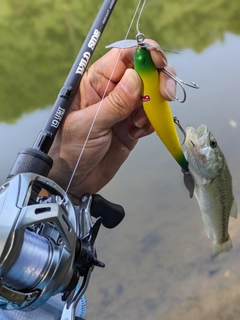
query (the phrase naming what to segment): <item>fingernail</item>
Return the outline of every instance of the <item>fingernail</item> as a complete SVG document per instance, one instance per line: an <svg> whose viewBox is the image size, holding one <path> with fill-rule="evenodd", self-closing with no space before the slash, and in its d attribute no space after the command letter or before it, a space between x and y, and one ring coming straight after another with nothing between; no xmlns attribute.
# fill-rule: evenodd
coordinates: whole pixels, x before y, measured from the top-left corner
<svg viewBox="0 0 240 320"><path fill-rule="evenodd" d="M131 69L127 69L125 72L125 73L120 82L120 84L124 90L128 93L133 94L138 90L140 90L141 85L140 83L140 79L138 75L135 70Z"/></svg>
<svg viewBox="0 0 240 320"><path fill-rule="evenodd" d="M169 99L169 100L174 101L176 100L176 97L170 93L165 89L165 92Z"/></svg>
<svg viewBox="0 0 240 320"><path fill-rule="evenodd" d="M166 55L164 53L161 49L157 49L155 48L151 50L152 59L153 59L155 65L158 69L162 68L168 64Z"/></svg>
<svg viewBox="0 0 240 320"><path fill-rule="evenodd" d="M129 129L128 136L131 140L133 140L137 139L141 137L145 134L145 130L140 128L141 129L134 127L136 128L132 128L130 131Z"/></svg>
<svg viewBox="0 0 240 320"><path fill-rule="evenodd" d="M170 78L166 81L165 90L164 88L165 92L169 98L170 100L174 101L176 98L176 85L174 80Z"/></svg>
<svg viewBox="0 0 240 320"><path fill-rule="evenodd" d="M134 125L138 128L142 128L147 122L148 120L146 115L143 109L144 108L140 108L134 115L133 113L133 121Z"/></svg>
<svg viewBox="0 0 240 320"><path fill-rule="evenodd" d="M163 51L162 54L161 58L165 65L167 66L168 63L166 55L165 55Z"/></svg>

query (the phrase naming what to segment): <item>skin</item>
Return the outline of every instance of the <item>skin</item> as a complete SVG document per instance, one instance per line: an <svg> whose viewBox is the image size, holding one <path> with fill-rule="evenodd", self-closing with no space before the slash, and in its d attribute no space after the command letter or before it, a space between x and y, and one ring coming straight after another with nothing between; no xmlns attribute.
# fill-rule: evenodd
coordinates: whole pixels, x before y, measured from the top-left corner
<svg viewBox="0 0 240 320"><path fill-rule="evenodd" d="M154 131L148 120L142 107L141 97L142 85L140 77L133 68L133 61L135 48L123 49L110 82L111 74L119 55L120 49L113 49L107 53L93 64L85 73L69 110L49 152L54 162L53 167L49 174L49 178L52 179L64 189L66 189L80 153L85 141L94 117L101 101L101 105L94 126L71 184L68 192L71 196L74 203L78 204L80 197L85 193L96 193L111 180L137 144L139 138L149 135ZM163 98L169 101L174 99L176 87L174 81L163 73L160 73L160 91ZM162 68L168 64L165 55L160 51L151 50L151 56L157 68ZM101 99L109 82L105 98ZM171 66L166 66L171 72L175 72ZM146 41L152 44L159 45L151 40Z"/></svg>

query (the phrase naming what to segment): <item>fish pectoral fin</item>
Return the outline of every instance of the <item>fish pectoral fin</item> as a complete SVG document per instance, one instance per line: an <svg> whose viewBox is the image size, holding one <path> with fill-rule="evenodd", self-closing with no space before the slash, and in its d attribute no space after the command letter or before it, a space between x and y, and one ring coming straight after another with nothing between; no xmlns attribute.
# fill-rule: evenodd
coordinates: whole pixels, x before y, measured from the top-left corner
<svg viewBox="0 0 240 320"><path fill-rule="evenodd" d="M184 183L186 187L189 192L190 199L191 197L192 199L194 192L194 186L195 186L193 177L192 176L192 175L188 169L181 169L182 173L183 171L184 179Z"/></svg>
<svg viewBox="0 0 240 320"><path fill-rule="evenodd" d="M229 239L226 241L222 243L215 242L213 243L212 252L212 256L211 254L212 259L215 259L219 254L223 252L227 252L231 250L232 248L232 242L230 237L229 235Z"/></svg>
<svg viewBox="0 0 240 320"><path fill-rule="evenodd" d="M238 208L237 210L237 205L235 199L233 199L232 208L231 206L230 216L236 218L237 218Z"/></svg>

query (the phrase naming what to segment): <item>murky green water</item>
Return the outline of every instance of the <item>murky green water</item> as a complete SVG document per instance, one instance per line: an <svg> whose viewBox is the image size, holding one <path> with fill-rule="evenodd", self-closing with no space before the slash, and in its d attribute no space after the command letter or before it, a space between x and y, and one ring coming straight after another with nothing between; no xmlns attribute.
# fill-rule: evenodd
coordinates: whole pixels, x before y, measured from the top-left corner
<svg viewBox="0 0 240 320"><path fill-rule="evenodd" d="M180 318L206 320L239 319L240 309L239 301L240 297L240 245L239 220L230 219L230 232L233 243L233 251L221 255L212 262L210 258L212 241L206 237L196 199L189 199L182 181L182 174L157 137L153 135L141 140L117 175L101 194L110 200L123 205L127 214L121 225L114 230L101 229L97 244L99 259L106 263L106 269L95 269L88 290L88 319L149 319L174 320ZM52 104L62 84L102 1L70 1L67 6L64 1L3 1L1 13L0 52L0 117L1 155L0 182L4 181L19 149L32 145L50 110L46 105ZM161 1L148 0L140 24L141 31L158 41L163 47L180 51L179 55L169 54L168 59L177 71L179 77L187 81L192 80L201 85L199 90L187 89L187 101L183 104L171 103L173 114L179 118L183 126L190 125L197 126L204 122L215 135L226 156L233 178L235 197L240 208L240 141L239 81L240 27L240 1ZM96 52L95 59L105 52L104 45L124 37L137 1L119 1Z"/></svg>

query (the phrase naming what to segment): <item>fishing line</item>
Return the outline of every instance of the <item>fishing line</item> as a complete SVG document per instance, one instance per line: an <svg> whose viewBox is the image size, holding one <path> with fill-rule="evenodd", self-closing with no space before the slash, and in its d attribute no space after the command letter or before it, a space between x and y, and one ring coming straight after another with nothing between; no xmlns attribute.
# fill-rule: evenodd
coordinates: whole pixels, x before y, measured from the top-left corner
<svg viewBox="0 0 240 320"><path fill-rule="evenodd" d="M88 142L95 123L101 107L104 99L106 97L109 86L113 77L113 75L115 71L120 58L121 53L123 49L120 49L119 53L108 81L102 97L97 109L94 117L90 127L86 138L81 151L78 158L75 166L71 176L65 192L68 193L70 187L77 169L82 157L84 151ZM137 6L130 23L126 34L124 40L126 40L132 27L134 21L138 11L140 5L142 1L143 0L139 0ZM144 0L140 11L136 25L137 31L140 18L142 14L143 9L146 2L146 0Z"/></svg>
<svg viewBox="0 0 240 320"><path fill-rule="evenodd" d="M144 0L144 1L141 8L138 18L136 24L136 29L138 34L140 34L139 27L139 22L144 8L146 1L147 0Z"/></svg>

